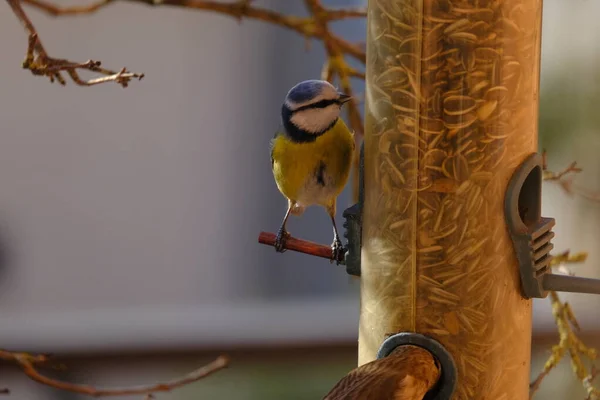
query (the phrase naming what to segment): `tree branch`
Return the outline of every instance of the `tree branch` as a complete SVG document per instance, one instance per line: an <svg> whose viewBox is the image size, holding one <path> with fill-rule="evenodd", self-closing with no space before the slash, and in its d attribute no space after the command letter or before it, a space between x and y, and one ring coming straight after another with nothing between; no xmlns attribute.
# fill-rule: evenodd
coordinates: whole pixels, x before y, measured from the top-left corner
<svg viewBox="0 0 600 400"><path fill-rule="evenodd" d="M571 359L571 366L576 376L582 383L587 393L587 400L599 400L600 392L591 384L597 374L594 364L590 373L583 363L583 358L586 358L593 363L597 358L597 353L596 349L587 347L580 339L575 332L581 329L569 304L565 302L561 302L556 292L552 291L548 294L551 302L552 312L558 329L559 337L559 344L552 346L552 352L541 371L536 378L530 385L530 399L532 399L539 388L543 380L558 364L564 357L568 353ZM572 256L568 250L561 254L553 257L552 266L561 266L565 264L582 263L586 261L587 257L587 253L579 253Z"/></svg>
<svg viewBox="0 0 600 400"><path fill-rule="evenodd" d="M53 16L65 15L74 15L89 14L95 12L100 9L113 2L112 0L104 0L98 1L88 5L82 6L65 6L63 7L54 5L50 3L44 1L32 0L21 0L21 3L30 5L43 11Z"/></svg>
<svg viewBox="0 0 600 400"><path fill-rule="evenodd" d="M544 149L542 153L542 158L543 180L548 181L553 181L557 183L569 194L577 194L591 201L600 202L600 193L595 193L588 190L573 185L573 175L582 172L581 168L577 167L577 163L573 162L564 169L556 173L547 169L547 155Z"/></svg>
<svg viewBox="0 0 600 400"><path fill-rule="evenodd" d="M30 70L33 75L48 77L51 82L57 81L64 86L67 83L61 73L64 72L78 85L83 86L91 86L107 82L115 82L126 88L132 78L142 79L144 75L140 74L132 73L123 68L118 72L102 68L100 62L89 60L82 63L49 57L41 41L38 36L37 30L23 9L21 4L21 0L7 0L7 1L13 12L25 29L29 37L27 50L25 59L22 64L22 68ZM80 78L78 70L88 70L102 75L102 77L88 80L87 81Z"/></svg>
<svg viewBox="0 0 600 400"><path fill-rule="evenodd" d="M212 362L193 371L179 378L166 382L148 385L118 388L98 388L87 385L75 384L58 380L42 375L35 367L35 365L44 364L49 361L49 357L45 355L33 355L26 353L13 352L0 349L0 359L17 363L28 377L35 381L51 387L67 391L95 397L123 396L138 395L149 395L159 392L168 392L180 387L187 385L200 380L224 368L228 365L229 361L227 357L221 356ZM9 393L7 389L5 393Z"/></svg>
<svg viewBox="0 0 600 400"><path fill-rule="evenodd" d="M597 353L595 349L587 347L576 334L573 329L579 330L580 328L576 320L573 312L569 304L561 302L556 292L551 291L549 295L552 306L552 312L556 322L559 334L559 343L552 347L552 353L546 362L542 371L530 385L530 399L532 399L544 378L554 369L566 354L569 354L573 371L586 390L588 396L587 400L598 400L600 393L591 383L594 377L594 373L589 372L585 366L582 358L584 357L593 363L597 358Z"/></svg>
<svg viewBox="0 0 600 400"><path fill-rule="evenodd" d="M570 264L581 263L585 262L588 256L588 252L583 252L572 254L569 249L559 254L552 256L551 265L552 267L556 267L560 266L564 264Z"/></svg>
<svg viewBox="0 0 600 400"><path fill-rule="evenodd" d="M328 20L333 21L342 19L355 18L367 18L367 8L359 8L355 9L349 8L346 9L329 9L327 16Z"/></svg>
<svg viewBox="0 0 600 400"><path fill-rule="evenodd" d="M322 33L315 29L315 16L304 18L284 15L265 8L252 6L248 0L241 0L231 3L224 3L219 1L201 0L100 0L89 5L81 6L59 6L44 0L21 0L22 3L27 4L54 16L78 15L93 13L104 7L117 2L126 2L144 4L150 6L167 6L198 10L210 11L230 16L240 20L244 18L254 19L288 28L308 38L322 38ZM327 21L366 17L366 9L324 9L323 17ZM354 44L350 43L335 35L331 35L333 39L339 46L343 53L347 54L365 63L366 57L365 50Z"/></svg>

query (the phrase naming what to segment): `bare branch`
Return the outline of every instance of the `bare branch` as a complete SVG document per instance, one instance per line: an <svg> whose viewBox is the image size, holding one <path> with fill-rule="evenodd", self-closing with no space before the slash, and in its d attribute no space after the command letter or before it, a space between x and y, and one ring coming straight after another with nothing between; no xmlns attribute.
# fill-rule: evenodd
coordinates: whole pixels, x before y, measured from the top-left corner
<svg viewBox="0 0 600 400"><path fill-rule="evenodd" d="M600 371L594 364L591 369L590 375L585 378L582 383L588 395L587 400L597 400L600 393L592 384L598 375Z"/></svg>
<svg viewBox="0 0 600 400"><path fill-rule="evenodd" d="M600 202L600 193L595 193L588 190L573 185L572 176L582 171L582 169L578 167L576 162L573 162L560 172L556 173L547 169L547 155L544 149L542 153L542 158L543 180L548 181L553 181L557 183L569 194L576 194L591 201Z"/></svg>
<svg viewBox="0 0 600 400"><path fill-rule="evenodd" d="M586 261L588 256L588 252L582 252L571 254L570 250L567 250L559 254L552 256L551 266L553 267L565 264L582 263Z"/></svg>
<svg viewBox="0 0 600 400"><path fill-rule="evenodd" d="M329 9L327 15L327 19L331 21L343 19L356 18L366 18L367 14L367 8L360 8L354 9L348 8L346 9Z"/></svg>
<svg viewBox="0 0 600 400"><path fill-rule="evenodd" d="M93 13L104 7L117 1L143 4L151 6L167 6L198 10L210 11L230 16L239 20L246 18L259 20L291 29L306 37L322 38L322 33L315 29L315 19L311 17L304 18L293 16L284 15L268 9L252 6L248 0L241 0L231 3L226 3L218 1L200 0L100 0L90 5L62 7L44 0L20 0L24 3L39 9L53 16L80 15ZM367 11L363 9L324 9L323 18L328 21L365 17ZM337 36L332 35L333 39L343 52L363 62L366 60L365 51L358 46L348 42Z"/></svg>
<svg viewBox="0 0 600 400"><path fill-rule="evenodd" d="M54 16L87 14L95 12L104 7L112 3L119 1L142 3L151 6L170 6L204 10L211 10L237 17L241 14L251 18L255 18L282 25L282 21L285 17L269 10L256 7L251 7L252 0L242 0L232 3L224 3L216 1L208 1L198 0L194 1L176 0L167 1L147 0L100 0L88 5L78 6L59 6L43 0L21 0L25 3L33 6ZM338 20L356 18L364 18L368 15L366 8L341 8L339 9L329 9L326 18L331 21ZM290 17L290 21L286 21L291 27L298 18Z"/></svg>
<svg viewBox="0 0 600 400"><path fill-rule="evenodd" d="M345 55L355 58L364 64L366 60L366 52L364 46L352 43L332 33L326 23L345 19L366 17L366 9L331 9L323 7L319 1L308 1L307 5L312 15L306 18L284 15L268 9L253 6L249 0L241 0L231 3L225 3L217 1L195 0L102 0L83 6L59 6L44 0L20 0L23 3L55 16L90 14L117 1L137 3L153 6L167 6L198 10L210 11L233 17L239 20L243 18L255 19L291 29L307 38L315 38L320 39L324 42L332 68L331 80L336 74L340 79L340 84L345 91L350 87L349 77L364 79L364 73L351 68L344 59ZM362 123L356 106L351 106L349 112L352 128L358 132L358 137L362 138ZM119 73L107 70L107 77L98 81L89 81L90 85L112 80L119 81L124 79L127 71ZM19 0L6 0L17 5ZM90 69L85 62L81 68ZM52 74L50 79L60 79ZM80 85L80 80L72 77ZM31 28L30 33L35 31Z"/></svg>
<svg viewBox="0 0 600 400"><path fill-rule="evenodd" d="M542 167L544 174L543 173L544 180L553 181L558 181L562 180L566 176L572 174L578 173L582 171L582 169L578 167L576 162L572 162L568 167L558 173L553 172L548 170L547 165L547 154L546 150L543 150L542 155Z"/></svg>
<svg viewBox="0 0 600 400"><path fill-rule="evenodd" d="M89 60L82 63L49 57L43 45L38 36L37 30L23 9L21 4L21 0L7 0L17 19L21 22L29 36L27 50L25 59L22 64L22 68L30 70L33 75L48 77L51 82L57 81L63 85L67 84L61 72L67 73L72 80L78 85L83 86L90 86L107 82L115 82L119 84L123 87L127 87L129 83L133 78L142 79L144 75L129 72L124 68L117 72L101 68L101 62ZM103 75L103 77L89 80L84 80L79 77L78 70L88 70Z"/></svg>
<svg viewBox="0 0 600 400"><path fill-rule="evenodd" d="M211 11L233 17L237 19L246 18L255 19L285 27L307 36L311 36L311 30L312 20L309 18L303 18L292 16L286 16L268 9L251 6L249 1L239 1L231 3L226 3L218 1L207 1L199 0L195 1L181 0L163 0L159 1L151 0L102 0L87 6L78 6L64 7L42 0L22 0L23 3L33 6L54 16L78 15L93 13L104 7L117 1L144 4L150 6L165 6L180 7L189 9Z"/></svg>
<svg viewBox="0 0 600 400"><path fill-rule="evenodd" d="M575 374L582 383L588 395L587 400L597 400L598 390L591 385L598 372L593 364L592 369L589 374L583 363L582 356L593 362L597 359L597 354L596 349L586 347L573 330L580 331L581 329L569 304L561 302L556 292L551 291L549 297L551 302L553 315L558 329L559 337L559 344L552 346L552 353L546 362L542 370L530 385L530 398L531 400L539 388L543 380L556 366L567 353L570 355L572 368ZM588 254L584 252L572 254L567 250L559 254L552 256L551 266L561 268L566 264L582 263L586 261ZM570 271L566 271L570 275L575 275Z"/></svg>
<svg viewBox="0 0 600 400"><path fill-rule="evenodd" d="M31 5L54 16L63 15L74 15L89 14L95 12L109 4L115 2L112 0L104 0L98 1L88 5L80 6L56 6L50 3L44 1L32 0L21 0L22 3Z"/></svg>
<svg viewBox="0 0 600 400"><path fill-rule="evenodd" d="M212 362L193 371L179 378L169 381L161 383L131 387L115 388L99 388L87 385L76 384L62 381L47 377L38 372L35 366L49 362L49 357L46 355L33 355L26 353L12 352L0 349L0 359L17 363L28 377L35 381L51 387L67 391L95 397L123 396L138 395L151 395L158 392L168 392L180 387L187 385L200 380L224 368L228 365L229 361L227 357L221 356Z"/></svg>
<svg viewBox="0 0 600 400"><path fill-rule="evenodd" d="M559 337L559 344L552 346L552 353L546 362L542 371L530 385L530 399L532 399L544 378L554 369L564 356L568 353L571 359L571 364L575 374L586 390L588 396L588 400L597 400L600 393L591 383L596 373L594 369L589 373L583 362L583 358L586 358L593 363L597 358L597 353L595 349L587 347L576 334L573 329L579 331L580 327L569 304L561 302L556 292L551 291L549 297L551 302L553 315L558 329Z"/></svg>

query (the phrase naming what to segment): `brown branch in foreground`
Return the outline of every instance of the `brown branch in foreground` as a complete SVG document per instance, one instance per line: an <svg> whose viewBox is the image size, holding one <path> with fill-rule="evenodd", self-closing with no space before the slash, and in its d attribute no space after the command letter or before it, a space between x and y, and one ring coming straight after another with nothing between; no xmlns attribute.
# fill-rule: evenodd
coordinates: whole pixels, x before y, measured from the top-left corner
<svg viewBox="0 0 600 400"><path fill-rule="evenodd" d="M84 86L91 86L107 82L115 82L119 84L123 87L127 87L129 82L135 78L142 79L144 75L140 74L132 73L123 68L119 71L114 71L102 68L100 62L89 60L83 63L73 62L68 60L49 57L43 45L38 36L37 30L23 9L21 4L21 0L7 0L14 14L24 27L29 37L27 50L25 59L22 64L22 68L30 70L33 75L40 76L45 76L49 78L51 82L58 81L61 85L65 85L66 81L62 74L64 71L77 85ZM79 75L78 70L88 70L102 75L102 77L88 80L83 80Z"/></svg>
<svg viewBox="0 0 600 400"><path fill-rule="evenodd" d="M51 387L67 391L95 397L123 396L138 395L149 395L159 392L168 392L180 387L187 385L200 380L226 367L229 362L228 358L224 356L220 356L212 362L193 371L179 378L166 382L148 385L118 388L99 388L87 385L76 384L62 381L47 377L39 373L35 366L49 362L49 357L45 355L33 355L26 353L13 352L0 349L0 359L17 363L28 377L35 381Z"/></svg>
<svg viewBox="0 0 600 400"><path fill-rule="evenodd" d="M404 345L397 348L387 357L375 360L353 370L340 380L324 398L324 400L343 400L380 399L409 400L422 400L426 393L434 387L441 374L440 368L430 352L420 347L409 345Z"/></svg>

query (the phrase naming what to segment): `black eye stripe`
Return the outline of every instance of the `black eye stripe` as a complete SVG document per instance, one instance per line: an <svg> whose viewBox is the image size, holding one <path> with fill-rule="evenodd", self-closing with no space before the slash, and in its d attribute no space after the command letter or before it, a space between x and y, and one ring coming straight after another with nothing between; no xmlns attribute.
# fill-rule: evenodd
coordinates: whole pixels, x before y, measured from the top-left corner
<svg viewBox="0 0 600 400"><path fill-rule="evenodd" d="M300 107L293 112L314 108L324 108L329 106L333 104L339 104L339 101L335 99L331 100L322 100L315 103L310 104Z"/></svg>

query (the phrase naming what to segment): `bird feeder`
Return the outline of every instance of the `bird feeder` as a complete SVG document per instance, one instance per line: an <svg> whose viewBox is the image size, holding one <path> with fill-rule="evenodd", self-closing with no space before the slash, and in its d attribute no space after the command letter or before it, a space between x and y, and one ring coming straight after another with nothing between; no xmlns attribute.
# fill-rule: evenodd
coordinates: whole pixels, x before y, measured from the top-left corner
<svg viewBox="0 0 600 400"><path fill-rule="evenodd" d="M599 293L599 281L550 274L550 259L553 219L541 217L541 157L536 154L537 142L542 0L465 1L437 0L369 1L367 44L367 87L364 153L364 202L361 207L361 314L359 332L359 366L387 354L392 346L420 342L441 361L442 373L452 381L452 399L526 400L529 396L532 297L545 297L548 290ZM435 398L448 399L448 393Z"/></svg>
<svg viewBox="0 0 600 400"><path fill-rule="evenodd" d="M505 195L514 172L537 148L540 47L542 0L463 1L438 0L369 1L367 44L367 88L364 154L364 204L362 218L361 307L359 338L359 365L375 359L384 339L393 334L412 331L438 341L454 359L457 385L452 399L524 400L528 398L531 336L531 300L522 297L518 262L505 217Z"/></svg>

